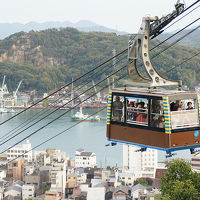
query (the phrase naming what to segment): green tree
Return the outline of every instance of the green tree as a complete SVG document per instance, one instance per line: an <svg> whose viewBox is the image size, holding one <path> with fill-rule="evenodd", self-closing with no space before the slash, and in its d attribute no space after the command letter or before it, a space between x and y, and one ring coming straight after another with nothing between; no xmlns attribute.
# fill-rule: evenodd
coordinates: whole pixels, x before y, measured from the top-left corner
<svg viewBox="0 0 200 200"><path fill-rule="evenodd" d="M134 185L140 184L144 186L147 186L148 185L148 181L144 178L138 178L138 179L134 181Z"/></svg>
<svg viewBox="0 0 200 200"><path fill-rule="evenodd" d="M177 159L166 163L166 166L168 170L161 179L161 199L164 200L199 200L200 198L200 186L199 188L200 180L200 175L195 172L193 172L190 165L182 159Z"/></svg>

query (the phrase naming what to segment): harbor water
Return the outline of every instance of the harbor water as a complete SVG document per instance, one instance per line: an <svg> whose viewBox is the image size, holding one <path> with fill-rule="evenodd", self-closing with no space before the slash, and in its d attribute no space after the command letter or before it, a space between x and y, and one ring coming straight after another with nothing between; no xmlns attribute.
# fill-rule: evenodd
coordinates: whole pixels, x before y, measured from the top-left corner
<svg viewBox="0 0 200 200"><path fill-rule="evenodd" d="M37 145L65 130L69 129L60 135L52 140L33 150L44 150L48 148L54 148L59 149L66 152L66 155L74 159L75 152L77 149L82 148L90 152L95 152L97 156L98 167L112 166L116 166L122 167L123 158L122 157L122 145L120 144L113 146L104 146L109 143L106 138L106 109L98 113L102 119L98 122L82 122L72 121L71 117L77 110L67 112L64 116L54 122L28 138L31 143L33 148ZM0 131L0 141L1 145L0 150L2 152L10 146L16 143L28 135L32 133L56 118L60 115L67 111L63 110L59 110L25 131L20 134L16 137L6 143L3 142L1 137L6 134L12 134L17 133L16 130L12 132L13 128L18 126L35 115L36 120L31 119L28 125L22 129L17 132L19 132L29 126L36 121L53 111L54 110L47 110L49 111L40 117L36 116L39 114L40 110L29 110L24 113L9 121L1 126ZM190 159L191 157L188 149L183 151L179 151L175 157ZM0 120L1 122L9 118L15 114L9 113L5 113L0 115ZM162 162L165 158L165 152L158 151L158 160ZM83 112L90 114L96 113L99 109L83 109Z"/></svg>

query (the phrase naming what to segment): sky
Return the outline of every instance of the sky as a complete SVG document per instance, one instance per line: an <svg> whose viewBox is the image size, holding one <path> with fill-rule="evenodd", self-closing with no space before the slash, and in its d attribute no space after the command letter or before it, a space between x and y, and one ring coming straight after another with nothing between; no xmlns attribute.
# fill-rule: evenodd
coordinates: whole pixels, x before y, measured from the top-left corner
<svg viewBox="0 0 200 200"><path fill-rule="evenodd" d="M171 13L174 9L175 0L139 0L100 0L0 0L1 4L0 9L0 22L14 22L27 23L31 21L39 22L52 21L67 21L76 22L80 20L89 20L101 25L121 31L125 31L131 33L136 33L141 23L142 17L150 15L151 16L156 16L160 17L164 14ZM176 30L184 25L199 17L198 13L200 12L200 9L198 9L190 15L178 24L169 30L170 31ZM197 0L185 0L186 6L188 6Z"/></svg>

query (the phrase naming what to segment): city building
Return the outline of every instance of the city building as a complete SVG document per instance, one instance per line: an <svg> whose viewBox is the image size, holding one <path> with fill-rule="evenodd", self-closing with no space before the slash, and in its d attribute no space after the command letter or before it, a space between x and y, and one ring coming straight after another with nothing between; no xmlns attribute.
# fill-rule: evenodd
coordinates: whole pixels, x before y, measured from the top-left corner
<svg viewBox="0 0 200 200"><path fill-rule="evenodd" d="M37 166L43 166L50 165L51 162L50 157L46 151L35 151L34 156L34 160Z"/></svg>
<svg viewBox="0 0 200 200"><path fill-rule="evenodd" d="M124 183L126 186L130 186L130 188L133 184L135 179L134 174L135 173L125 172L121 172L123 173L119 173L120 181Z"/></svg>
<svg viewBox="0 0 200 200"><path fill-rule="evenodd" d="M125 145L124 143L123 148L123 170L126 171L133 172L136 179L140 177L147 177L154 178L155 176L155 171L157 167L157 150L147 148L146 151L137 151L141 148L135 146L129 145Z"/></svg>
<svg viewBox="0 0 200 200"><path fill-rule="evenodd" d="M46 191L45 194L45 200L59 200L59 198L60 200L59 195L57 191Z"/></svg>
<svg viewBox="0 0 200 200"><path fill-rule="evenodd" d="M32 185L23 185L22 188L22 198L23 200L28 199L34 197L35 191L34 186Z"/></svg>
<svg viewBox="0 0 200 200"><path fill-rule="evenodd" d="M16 199L21 199L22 192L22 188L17 186L11 185L13 186L10 186L6 188L5 187L4 196L4 200L7 196L11 196L12 198L13 199L17 197L19 197Z"/></svg>
<svg viewBox="0 0 200 200"><path fill-rule="evenodd" d="M9 161L20 157L24 157L25 161L32 162L32 151L31 142L30 144L29 139L28 141L27 139L25 144L18 145L11 148L7 151L7 160Z"/></svg>
<svg viewBox="0 0 200 200"><path fill-rule="evenodd" d="M65 194L66 180L66 161L64 160L61 161L53 162L50 174L51 188L50 190L53 191L57 191L60 197L63 198Z"/></svg>
<svg viewBox="0 0 200 200"><path fill-rule="evenodd" d="M82 149L78 149L75 154L75 166L76 168L81 167L85 168L88 167L94 168L97 164L96 163L96 154L92 152L86 152Z"/></svg>
<svg viewBox="0 0 200 200"><path fill-rule="evenodd" d="M116 187L113 193L113 197L112 200L120 200L118 199L122 200L126 200L131 198L131 188L130 188L127 186L119 185L121 186Z"/></svg>
<svg viewBox="0 0 200 200"><path fill-rule="evenodd" d="M34 170L33 173L30 174L30 173L25 174L24 179L26 185L34 185L36 195L40 195L44 193L46 187L49 183L49 170L47 169L38 168Z"/></svg>
<svg viewBox="0 0 200 200"><path fill-rule="evenodd" d="M18 158L18 159L8 162L7 171L7 177L8 177L12 178L13 182L17 181L18 180L22 180L22 167L24 163L24 158Z"/></svg>
<svg viewBox="0 0 200 200"><path fill-rule="evenodd" d="M87 200L105 200L105 187L91 187L93 188L88 188L87 195Z"/></svg>

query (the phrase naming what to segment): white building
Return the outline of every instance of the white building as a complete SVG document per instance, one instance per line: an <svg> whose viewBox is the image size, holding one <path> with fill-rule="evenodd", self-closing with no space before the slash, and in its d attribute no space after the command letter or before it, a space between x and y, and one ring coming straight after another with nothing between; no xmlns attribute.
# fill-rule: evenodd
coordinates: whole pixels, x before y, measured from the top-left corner
<svg viewBox="0 0 200 200"><path fill-rule="evenodd" d="M23 199L28 199L32 197L34 197L34 191L35 193L34 186L35 185L23 185L22 188L22 199L25 200Z"/></svg>
<svg viewBox="0 0 200 200"><path fill-rule="evenodd" d="M105 188L103 187L94 187L92 188L88 188L87 195L87 200L105 200Z"/></svg>
<svg viewBox="0 0 200 200"><path fill-rule="evenodd" d="M125 185L130 187L134 185L133 184L135 179L134 173L126 172L121 172L123 173L119 173L120 181L122 181L126 184Z"/></svg>
<svg viewBox="0 0 200 200"><path fill-rule="evenodd" d="M21 156L23 156L25 160L26 161L31 162L32 160L32 149L31 144L28 139L27 141L26 139L26 143L24 144L18 145L11 148L7 151L7 158L8 162L10 160L12 160Z"/></svg>
<svg viewBox="0 0 200 200"><path fill-rule="evenodd" d="M86 152L82 149L80 149L76 151L75 156L75 166L76 168L80 167L84 168L89 167L93 168L97 165L96 162L96 154L91 152Z"/></svg>
<svg viewBox="0 0 200 200"><path fill-rule="evenodd" d="M57 191L61 197L62 196L65 194L66 178L66 161L64 160L59 162L58 161L53 163L52 166L52 168L50 173L51 185L51 189L49 190L53 191Z"/></svg>
<svg viewBox="0 0 200 200"><path fill-rule="evenodd" d="M141 148L135 146L129 145L123 145L123 167L124 171L134 172L135 179L136 179L140 177L147 177L154 178L155 176L155 171L157 167L157 160L158 162L157 154L157 150L147 148L147 150L143 152L137 150Z"/></svg>

